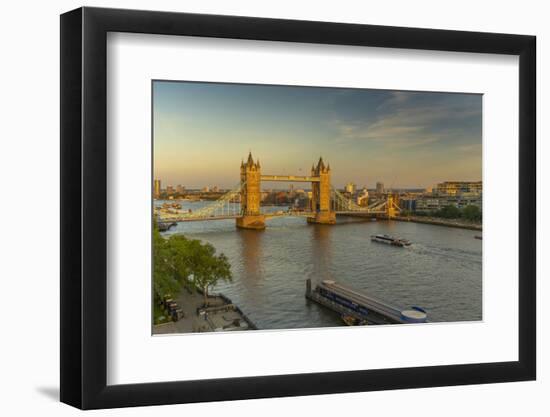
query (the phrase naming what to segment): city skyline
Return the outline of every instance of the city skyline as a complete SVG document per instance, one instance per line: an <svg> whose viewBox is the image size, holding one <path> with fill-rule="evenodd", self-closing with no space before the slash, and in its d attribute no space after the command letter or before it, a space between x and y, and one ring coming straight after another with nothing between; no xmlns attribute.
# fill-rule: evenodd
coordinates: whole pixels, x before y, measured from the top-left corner
<svg viewBox="0 0 550 417"><path fill-rule="evenodd" d="M166 189L171 188L174 193L181 193L185 191L221 192L231 189L219 186L216 184L205 184L194 187L190 187L183 184L178 184L166 183L159 178L155 178L154 183L159 182L159 190L164 192L169 191ZM311 183L306 182L282 183L278 183L267 181L263 181L262 184L268 184L268 186L262 186L261 191L311 191ZM351 182L347 182L344 186L338 188L348 190L346 189L351 185L355 186L355 193L365 189L373 191L377 191L377 186L369 187ZM424 190L427 188L419 187L412 187L400 188L394 187L393 190ZM392 191L382 183L384 191ZM183 188L178 191L179 187ZM155 193L156 189L154 185Z"/></svg>
<svg viewBox="0 0 550 417"><path fill-rule="evenodd" d="M343 187L351 181L361 187L375 188L376 182L383 182L387 188L425 188L446 180L476 181L482 178L481 153L481 121L482 95L449 93L258 85L155 81L153 87L154 177L162 180L163 185L182 185L190 189L216 185L229 189L239 182L239 164L250 152L262 162L262 172L283 175L306 175L321 156L332 165L334 186Z"/></svg>

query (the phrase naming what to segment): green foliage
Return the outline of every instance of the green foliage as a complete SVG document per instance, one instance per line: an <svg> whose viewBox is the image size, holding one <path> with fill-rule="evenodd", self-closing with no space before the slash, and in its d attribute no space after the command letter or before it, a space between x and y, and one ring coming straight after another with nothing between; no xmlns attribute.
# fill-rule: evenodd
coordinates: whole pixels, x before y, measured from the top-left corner
<svg viewBox="0 0 550 417"><path fill-rule="evenodd" d="M170 259L171 271L173 278L182 285L189 285L189 277L193 272L194 255L193 246L200 245L200 241L194 240L189 240L182 235L172 235L166 242L168 249L168 258Z"/></svg>
<svg viewBox="0 0 550 417"><path fill-rule="evenodd" d="M163 298L165 294L172 293L176 293L180 290L180 285L174 272L173 261L174 260L173 253L168 241L161 236L155 222L155 226L153 232L153 287L155 302L156 304Z"/></svg>
<svg viewBox="0 0 550 417"><path fill-rule="evenodd" d="M442 208L438 210L430 212L415 212L415 216L427 216L443 218L448 219L463 219L472 222L481 222L482 218L482 213L478 206L473 205L469 205L461 209L460 209L453 205L449 205Z"/></svg>
<svg viewBox="0 0 550 417"><path fill-rule="evenodd" d="M455 206L451 205L444 207L438 211L438 217L440 217L450 219L455 219L460 217L461 215L461 210Z"/></svg>
<svg viewBox="0 0 550 417"><path fill-rule="evenodd" d="M183 286L202 291L205 297L206 304L209 289L217 284L220 280L231 281L232 277L230 263L224 254L217 255L214 247L208 243L203 243L199 240L188 239L181 235L173 235L167 239L161 236L155 223L153 234L153 286L155 302L157 305L166 294L177 295Z"/></svg>
<svg viewBox="0 0 550 417"><path fill-rule="evenodd" d="M165 314L165 313L158 304L155 303L153 307L153 313L154 321L153 321L155 325L166 323L170 321L171 321L170 317L166 315Z"/></svg>
<svg viewBox="0 0 550 417"><path fill-rule="evenodd" d="M482 215L481 211L478 206L472 205L467 205L462 211L462 217L466 219L466 220L478 222L482 220Z"/></svg>
<svg viewBox="0 0 550 417"><path fill-rule="evenodd" d="M435 214L432 212L418 211L414 211L416 212L413 212L414 216L421 217L427 217L432 216Z"/></svg>
<svg viewBox="0 0 550 417"><path fill-rule="evenodd" d="M216 256L214 247L210 244L202 244L198 241L193 241L195 242L192 249L193 257L193 283L195 287L203 292L205 305L208 303L208 295L209 289L217 284L220 280L225 281L232 281L232 275L227 257L223 254Z"/></svg>

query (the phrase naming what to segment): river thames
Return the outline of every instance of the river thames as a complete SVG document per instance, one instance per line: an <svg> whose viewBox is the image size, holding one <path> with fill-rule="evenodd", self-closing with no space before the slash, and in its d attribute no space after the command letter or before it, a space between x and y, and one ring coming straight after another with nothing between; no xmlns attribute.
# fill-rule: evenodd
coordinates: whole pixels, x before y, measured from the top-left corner
<svg viewBox="0 0 550 417"><path fill-rule="evenodd" d="M219 284L211 291L225 294L261 329L277 329L331 327L344 325L337 314L305 299L306 279L311 278L313 285L325 279L331 279L399 307L419 306L427 310L429 322L477 321L482 319L482 241L474 238L477 231L409 222L389 221L366 222L340 216L336 225L308 225L305 218L281 217L268 220L265 231L243 230L235 228L235 220L224 220L180 223L162 235L167 236L176 233L211 243L219 253L224 253L232 264L233 282ZM404 238L412 242L411 247L403 248L372 242L369 235L382 233ZM182 208L196 210L208 202L184 202ZM286 210L283 206L270 210Z"/></svg>

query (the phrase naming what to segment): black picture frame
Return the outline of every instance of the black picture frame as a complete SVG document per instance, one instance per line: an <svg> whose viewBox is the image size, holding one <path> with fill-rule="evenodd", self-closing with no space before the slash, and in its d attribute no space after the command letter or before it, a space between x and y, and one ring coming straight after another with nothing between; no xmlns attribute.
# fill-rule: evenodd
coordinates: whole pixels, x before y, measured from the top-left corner
<svg viewBox="0 0 550 417"><path fill-rule="evenodd" d="M61 337L61 401L79 408L87 409L291 396L533 380L536 376L536 81L536 38L532 36L305 21L147 11L93 8L84 7L61 15ZM344 45L518 55L519 61L519 361L506 362L267 376L135 384L108 386L107 381L107 170L106 49L108 32L122 32Z"/></svg>

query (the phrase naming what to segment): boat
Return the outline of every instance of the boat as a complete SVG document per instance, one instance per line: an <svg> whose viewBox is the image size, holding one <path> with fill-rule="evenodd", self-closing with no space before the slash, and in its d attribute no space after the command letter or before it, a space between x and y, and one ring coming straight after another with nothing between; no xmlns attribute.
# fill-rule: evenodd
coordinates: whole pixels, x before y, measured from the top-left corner
<svg viewBox="0 0 550 417"><path fill-rule="evenodd" d="M371 235L371 240L376 242L389 244L395 246L401 247L410 246L411 242L408 240L401 238L393 237L386 234L382 235L380 234L376 234L378 235Z"/></svg>
<svg viewBox="0 0 550 417"><path fill-rule="evenodd" d="M480 240L482 240L482 236L480 235L475 235L474 238Z"/></svg>
<svg viewBox="0 0 550 417"><path fill-rule="evenodd" d="M376 298L364 292L347 287L332 280L322 280L313 290L311 279L306 279L306 298L319 304L339 314L344 323L351 326L360 325L425 323L428 322L428 313L422 308L417 306L413 306L402 308L394 306L386 302Z"/></svg>
<svg viewBox="0 0 550 417"><path fill-rule="evenodd" d="M168 209L172 208L177 209L181 209L182 207L183 206L179 203L173 202L175 203L172 203L166 202L161 205L162 209Z"/></svg>
<svg viewBox="0 0 550 417"><path fill-rule="evenodd" d="M157 225L158 229L160 232L164 232L169 230L173 227L177 225L175 222L158 222Z"/></svg>

